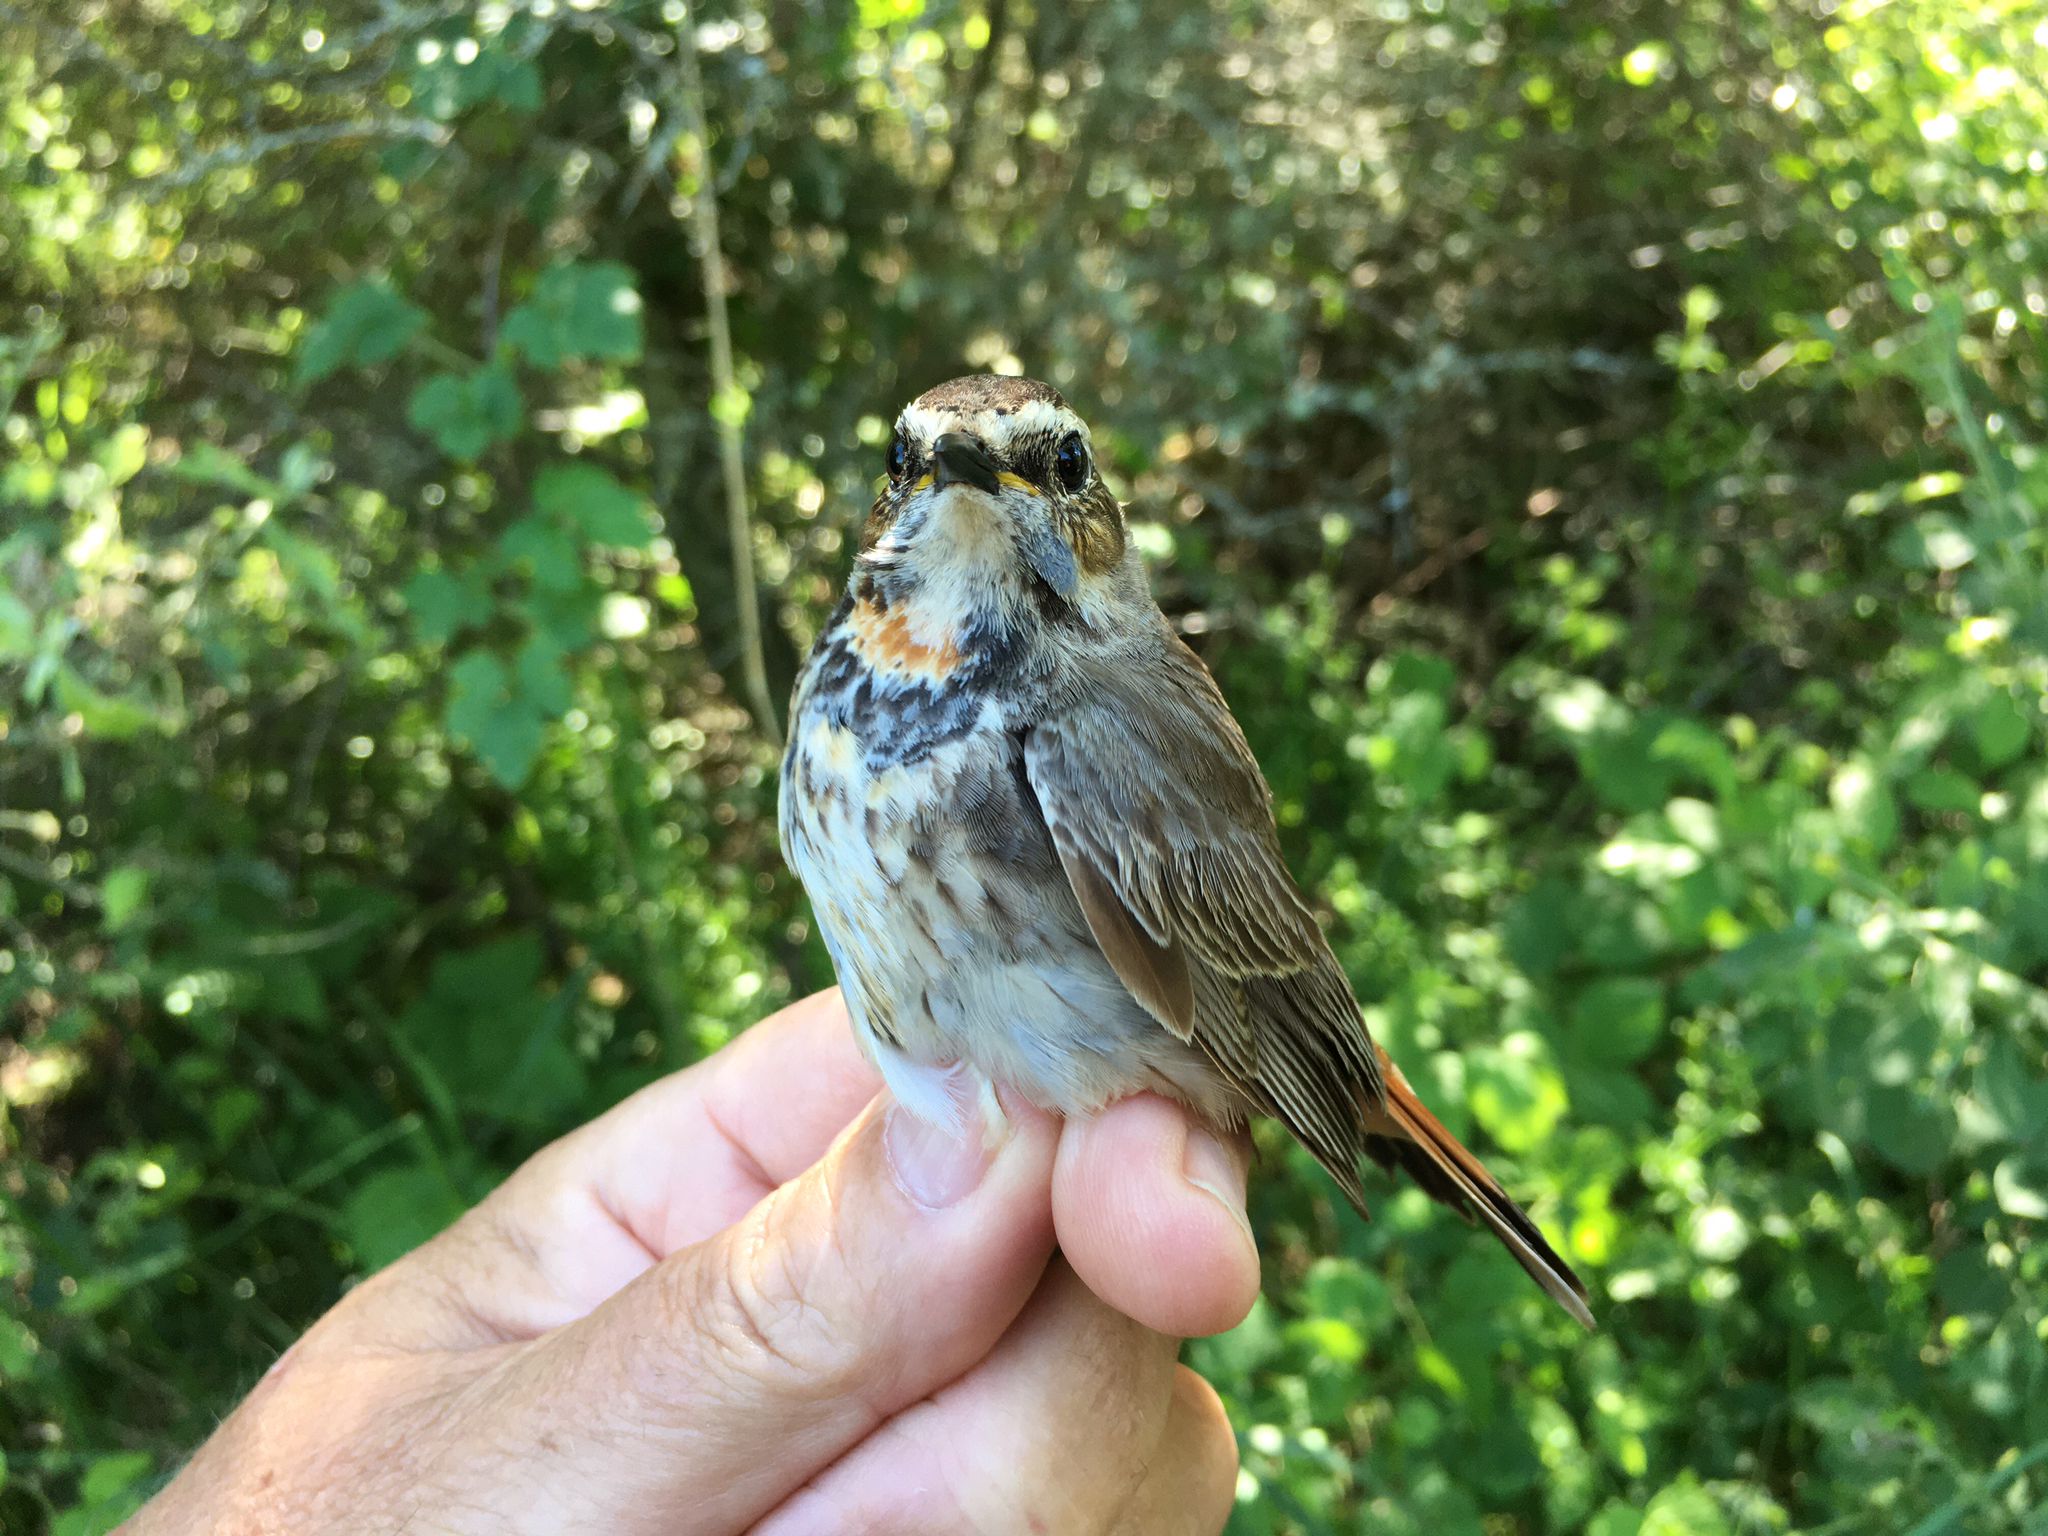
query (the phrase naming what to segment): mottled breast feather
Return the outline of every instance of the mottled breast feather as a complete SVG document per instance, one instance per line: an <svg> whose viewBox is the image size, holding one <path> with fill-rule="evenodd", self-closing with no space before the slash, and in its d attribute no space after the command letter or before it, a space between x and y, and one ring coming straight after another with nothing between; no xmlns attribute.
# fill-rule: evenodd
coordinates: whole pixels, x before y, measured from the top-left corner
<svg viewBox="0 0 2048 1536"><path fill-rule="evenodd" d="M941 746L959 739L972 730L990 699L1003 696L1018 678L1024 662L1024 645L1008 631L972 630L935 652L907 641L898 666L878 665L877 653L889 645L886 614L869 607L870 627L865 630L855 622L862 605L851 595L843 600L808 661L797 692L797 711L815 709L833 726L851 731L858 741L869 773L920 762Z"/></svg>

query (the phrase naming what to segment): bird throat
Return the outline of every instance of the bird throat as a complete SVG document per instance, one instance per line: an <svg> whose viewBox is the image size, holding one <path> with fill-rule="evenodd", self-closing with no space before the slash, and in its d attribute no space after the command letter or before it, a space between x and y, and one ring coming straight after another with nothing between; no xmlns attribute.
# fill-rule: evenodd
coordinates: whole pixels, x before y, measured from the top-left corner
<svg viewBox="0 0 2048 1536"><path fill-rule="evenodd" d="M856 595L845 622L849 645L854 654L879 676L943 684L964 663L965 655L951 634L921 637L912 621L912 609L906 604L892 604L876 590L865 596Z"/></svg>
<svg viewBox="0 0 2048 1536"><path fill-rule="evenodd" d="M1027 669L1024 635L994 614L970 615L961 627L937 624L919 609L921 592L897 586L894 596L866 573L859 573L818 642L807 687L811 700L830 724L852 732L870 773L919 761L971 731L989 707L1012 698Z"/></svg>

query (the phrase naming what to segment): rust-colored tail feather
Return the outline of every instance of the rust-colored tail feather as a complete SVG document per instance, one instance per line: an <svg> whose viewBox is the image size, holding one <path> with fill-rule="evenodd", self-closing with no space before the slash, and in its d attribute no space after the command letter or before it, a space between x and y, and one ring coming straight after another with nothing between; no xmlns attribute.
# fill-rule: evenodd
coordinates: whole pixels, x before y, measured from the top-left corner
<svg viewBox="0 0 2048 1536"><path fill-rule="evenodd" d="M1587 1329L1595 1328L1583 1283L1474 1155L1461 1145L1419 1100L1399 1069L1380 1051L1386 1098L1366 1113L1367 1151L1385 1166L1401 1166L1431 1196L1483 1222L1546 1292Z"/></svg>

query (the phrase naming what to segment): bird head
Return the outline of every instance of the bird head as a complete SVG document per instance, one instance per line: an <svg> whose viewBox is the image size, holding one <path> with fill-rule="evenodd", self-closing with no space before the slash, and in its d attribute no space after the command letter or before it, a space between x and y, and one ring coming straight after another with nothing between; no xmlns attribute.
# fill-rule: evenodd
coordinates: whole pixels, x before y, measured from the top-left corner
<svg viewBox="0 0 2048 1536"><path fill-rule="evenodd" d="M962 627L1035 612L1092 623L1107 619L1117 603L1145 590L1119 505L1097 470L1088 427L1052 387L1029 379L987 375L959 378L928 391L903 408L884 458L887 479L864 526L854 580L873 579L890 601L911 600L934 616L949 615Z"/></svg>

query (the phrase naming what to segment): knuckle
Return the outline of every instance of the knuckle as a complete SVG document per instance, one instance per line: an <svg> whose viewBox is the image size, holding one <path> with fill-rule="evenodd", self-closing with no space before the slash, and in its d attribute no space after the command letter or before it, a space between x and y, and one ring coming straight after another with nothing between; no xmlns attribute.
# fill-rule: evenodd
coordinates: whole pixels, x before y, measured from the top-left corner
<svg viewBox="0 0 2048 1536"><path fill-rule="evenodd" d="M845 1271L831 1225L823 1233L795 1231L771 1199L713 1246L701 1264L687 1267L681 1284L670 1288L671 1325L700 1340L700 1364L714 1379L740 1389L807 1398L838 1396L855 1380L862 1352L840 1301L843 1288L834 1277Z"/></svg>

